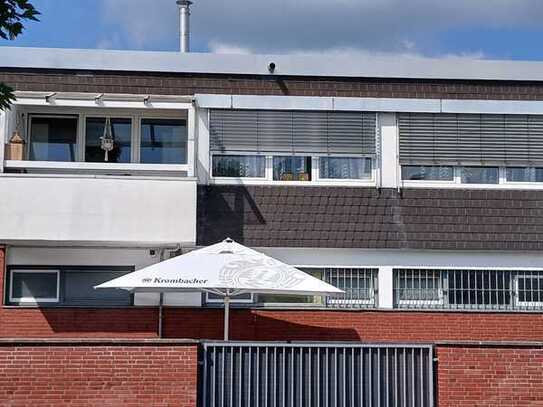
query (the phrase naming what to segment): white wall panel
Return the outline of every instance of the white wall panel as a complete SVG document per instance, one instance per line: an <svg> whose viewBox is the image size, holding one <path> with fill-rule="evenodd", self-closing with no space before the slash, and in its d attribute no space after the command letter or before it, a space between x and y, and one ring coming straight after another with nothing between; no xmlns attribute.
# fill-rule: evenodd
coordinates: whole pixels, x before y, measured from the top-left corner
<svg viewBox="0 0 543 407"><path fill-rule="evenodd" d="M162 243L194 243L196 239L196 180L157 179L126 177L96 177L8 176L0 177L0 241L27 241L116 242L134 244L139 242Z"/></svg>

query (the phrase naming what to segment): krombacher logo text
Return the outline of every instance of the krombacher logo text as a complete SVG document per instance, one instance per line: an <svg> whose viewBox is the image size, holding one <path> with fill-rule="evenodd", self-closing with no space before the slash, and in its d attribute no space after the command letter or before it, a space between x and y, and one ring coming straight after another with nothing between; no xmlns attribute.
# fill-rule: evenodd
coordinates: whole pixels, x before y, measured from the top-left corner
<svg viewBox="0 0 543 407"><path fill-rule="evenodd" d="M156 276L153 280L149 278L146 278L142 280L143 283L164 284L206 284L208 280L201 280L196 278L190 279L180 279L182 278L174 279L168 279L157 277Z"/></svg>

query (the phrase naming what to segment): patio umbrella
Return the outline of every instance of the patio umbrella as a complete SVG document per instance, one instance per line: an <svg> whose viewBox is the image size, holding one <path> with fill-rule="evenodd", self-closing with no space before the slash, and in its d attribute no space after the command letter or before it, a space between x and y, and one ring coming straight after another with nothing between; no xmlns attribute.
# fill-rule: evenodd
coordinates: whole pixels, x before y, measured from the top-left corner
<svg viewBox="0 0 543 407"><path fill-rule="evenodd" d="M95 288L118 288L136 292L158 293L200 291L216 294L224 298L224 339L229 340L229 310L231 297L247 293L264 294L326 296L343 293L343 291L304 272L259 252L239 244L229 238L222 242L149 266L96 286Z"/></svg>

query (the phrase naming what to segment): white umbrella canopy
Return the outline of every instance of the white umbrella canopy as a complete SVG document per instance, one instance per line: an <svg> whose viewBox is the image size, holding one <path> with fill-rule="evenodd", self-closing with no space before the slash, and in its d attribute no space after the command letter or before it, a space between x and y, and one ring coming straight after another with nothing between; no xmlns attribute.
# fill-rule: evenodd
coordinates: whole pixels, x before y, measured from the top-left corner
<svg viewBox="0 0 543 407"><path fill-rule="evenodd" d="M118 288L138 292L171 292L200 291L213 293L224 297L225 309L225 340L228 340L228 325L230 297L246 293L266 294L326 296L343 293L343 291L302 271L256 251L239 244L229 238L222 242L152 265L96 286L95 288Z"/></svg>

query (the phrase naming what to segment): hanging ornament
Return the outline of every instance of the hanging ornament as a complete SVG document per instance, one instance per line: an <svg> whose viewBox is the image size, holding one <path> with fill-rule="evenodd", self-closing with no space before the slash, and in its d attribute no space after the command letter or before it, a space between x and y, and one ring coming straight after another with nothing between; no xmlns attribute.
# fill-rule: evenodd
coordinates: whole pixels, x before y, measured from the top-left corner
<svg viewBox="0 0 543 407"><path fill-rule="evenodd" d="M113 140L111 121L109 117L107 117L105 123L103 135L100 139L101 143L101 148L105 153L104 162L108 162L109 157L108 156L109 152L113 150L114 146L114 138Z"/></svg>

